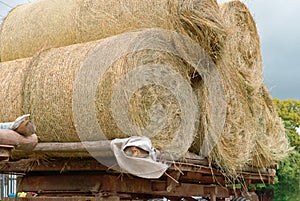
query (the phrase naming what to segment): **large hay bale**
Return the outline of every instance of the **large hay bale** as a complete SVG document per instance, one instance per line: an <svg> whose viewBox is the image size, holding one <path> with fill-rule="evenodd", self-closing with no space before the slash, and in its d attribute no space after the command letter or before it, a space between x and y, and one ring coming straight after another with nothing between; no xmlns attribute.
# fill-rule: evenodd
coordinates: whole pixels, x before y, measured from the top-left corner
<svg viewBox="0 0 300 201"><path fill-rule="evenodd" d="M219 140L214 149L210 155L210 160L225 172L230 175L235 175L237 171L248 165L254 165L258 167L266 167L282 159L288 153L286 137L280 124L280 121L272 105L265 106L266 97L269 96L267 92L261 93L264 87L262 75L262 60L260 50L259 38L255 23L247 7L241 1L231 1L220 5L221 14L227 34L221 55L221 59L217 63L218 69L220 73L226 94L227 100L227 109L225 125L223 131L219 136ZM277 144L276 140L283 144L276 150L273 150ZM269 141L268 145L264 145L265 141ZM275 140L269 140L271 135Z"/></svg>
<svg viewBox="0 0 300 201"><path fill-rule="evenodd" d="M197 97L193 94L203 85L191 84L191 76L199 72L198 79L206 84L209 92L210 109L217 117L210 121L216 123L223 107L222 98L215 98L222 87L220 82L211 80L217 74L216 69L212 66L202 56L206 53L201 49L195 50L195 45L200 48L193 40L185 41L177 34L173 35L166 31L151 29L138 32L131 32L99 41L73 45L44 51L35 56L28 72L25 83L24 92L23 111L30 114L37 127L40 141L45 142L67 142L87 140L91 141L95 140L112 139L119 137L127 137L131 135L149 136L154 146L163 150L167 150L176 154L184 154L192 144L197 127L199 115ZM223 124L210 126L210 130L220 130ZM100 127L105 136L98 133ZM193 69L200 64L202 69ZM211 107L218 104L219 108ZM110 66L107 70L103 67ZM206 111L200 111L206 115ZM128 124L133 126L127 128ZM136 84L135 88L131 84ZM124 113L128 113L127 117Z"/></svg>
<svg viewBox="0 0 300 201"><path fill-rule="evenodd" d="M47 26L34 36L39 41L48 36L42 33L51 31L51 37L57 37L48 43L25 43L24 52L30 52L29 56L44 48L88 41L128 32L124 34L102 40L42 51L34 57L26 75L25 85L16 85L16 92L23 89L24 96L17 99L16 112L22 107L23 113L30 113L38 128L40 140L44 142L67 142L85 140L100 140L104 138L128 137L128 135L145 135L150 136L155 147L182 155L188 150L197 132L191 132L199 126L194 144L190 150L208 156L210 160L231 176L246 165L267 166L282 159L288 153L288 143L279 119L262 82L262 64L258 36L254 21L244 4L238 1L229 2L222 5L221 13L228 36L225 40L223 27L216 2L212 0L192 1L185 1L180 4L172 1L123 1L118 4L108 1L74 1L71 8L63 12L72 14L57 19L58 24L69 21L71 16L75 19L75 23L68 24L64 27L59 26L49 31ZM160 35L154 30L136 31L148 27L158 27L175 31L188 36L199 43L217 64L217 70L213 66L197 73L192 64L199 53L193 45L181 42L177 45L170 35ZM3 33L9 34L11 21L15 19L14 27L21 22L14 17L20 12L16 9L8 15L3 26ZM3 49L17 47L7 36L0 45ZM164 86L171 82L182 89L184 85L182 79L189 88L180 94L177 89ZM170 76L165 79L157 80L154 74L161 76L171 74L182 78L179 82ZM29 29L24 28L25 32L35 29L34 18L30 19ZM197 100L186 96L185 91L196 93ZM8 100L4 99L2 105L6 106L14 97L9 96ZM73 34L70 41L60 39L68 36L68 32ZM60 4L55 8L62 11L66 5ZM47 0L35 3L42 8ZM33 9L32 4L25 4L23 8ZM132 71L139 75L131 81ZM9 80L1 83L5 87L11 84ZM99 134L100 127L105 136ZM193 50L186 53L186 47ZM214 76L218 78L214 80L208 78ZM10 66L9 62L0 65ZM48 21L40 20L44 25ZM153 37L160 40L151 41ZM182 102L177 100L186 97ZM192 130L184 130L185 126ZM14 54L10 59L17 58ZM13 55L13 52L3 55Z"/></svg>
<svg viewBox="0 0 300 201"><path fill-rule="evenodd" d="M252 110L254 106L252 102L256 95L253 91L254 87L259 88L262 82L262 67L258 35L254 22L248 9L240 2L232 1L220 5L221 15L227 35L220 54L220 58L216 63L224 88L226 96L226 112L224 128L221 133L208 133L206 129L202 129L198 134L198 138L191 150L194 152L201 149L205 136L210 135L211 139L216 142L214 148L208 158L216 165L232 175L236 174L236 170L241 169L252 160L252 151L255 146L256 134L259 125L255 124L255 118ZM209 118L203 115L201 120L209 124ZM207 104L204 101L203 105ZM242 7L242 13L240 10Z"/></svg>
<svg viewBox="0 0 300 201"><path fill-rule="evenodd" d="M22 5L12 10L4 20L0 34L1 60L5 61L32 56L40 50L52 47L57 47L100 39L129 31L138 30L144 28L154 28L154 27L177 31L183 34L187 34L200 43L203 48L215 59L216 59L224 37L224 33L219 14L218 5L215 0L194 0L184 1L180 3L176 1L166 0L142 0L111 1L71 0L64 1L54 0L42 0Z"/></svg>
<svg viewBox="0 0 300 201"><path fill-rule="evenodd" d="M31 118L36 125L40 142L50 142L52 141L61 142L80 141L74 126L72 106L73 88L75 78L78 70L90 51L98 44L96 42L63 47L56 49L49 49L49 51L43 51L34 57L27 74L24 87L23 112L31 114Z"/></svg>
<svg viewBox="0 0 300 201"><path fill-rule="evenodd" d="M256 104L258 106L258 110L256 112L256 117L258 122L261 126L258 129L257 139L256 140L252 158L251 165L257 167L268 167L277 163L287 157L291 150L288 137L285 132L284 128L283 123L276 110L276 107L273 102L266 87L263 85L257 95L259 98Z"/></svg>
<svg viewBox="0 0 300 201"><path fill-rule="evenodd" d="M74 12L77 0L67 0L63 1L57 0L42 0L40 1L36 1L19 6L11 10L7 17L3 19L0 35L0 53L2 62L16 59L30 57L39 51L47 48L63 46L71 44L76 40L76 34L74 29L75 25L72 13Z"/></svg>
<svg viewBox="0 0 300 201"><path fill-rule="evenodd" d="M240 75L236 65L228 65L227 61L228 57L223 57L223 60L217 65L220 72L226 95L227 108L226 109L226 118L224 128L221 134L219 134L218 142L210 154L210 158L212 162L222 169L225 172L235 176L237 170L241 169L251 161L252 157L252 152L255 145L256 136L258 127L262 125L255 124L255 118L251 110L252 104L252 99L249 99L249 96L244 78Z"/></svg>
<svg viewBox="0 0 300 201"><path fill-rule="evenodd" d="M0 87L1 85L0 95L1 99L0 104L0 122L8 122L13 121L19 116L23 115L22 109L23 91L23 86L25 78L26 70L27 70L32 59L23 59L7 62L0 62Z"/></svg>
<svg viewBox="0 0 300 201"><path fill-rule="evenodd" d="M249 92L254 94L258 92L263 81L262 73L263 69L262 58L260 48L260 43L259 36L254 19L245 4L240 1L230 1L220 5L220 10L221 14L227 34L226 43L223 53L229 56L228 63L227 65L234 65L239 70L239 74L243 77L247 86Z"/></svg>
<svg viewBox="0 0 300 201"><path fill-rule="evenodd" d="M102 127L104 133L108 133L112 130L114 131L113 135L123 138L126 137L117 124L112 111L112 99L114 89L118 83L125 75L143 65L166 65L166 63L188 81L190 80L188 68L191 68L179 58L173 55L168 54L168 53L150 50L140 52L128 55L121 59L102 75L99 85L97 99L96 98L97 106L97 116ZM181 116L182 110L174 94L163 86L157 85L144 86L137 90L130 99L128 111L135 126L141 128L146 128L151 122L151 107L154 105L161 105L167 113L167 117L164 128L154 136L155 145L158 149L164 147L166 143L171 142L177 132L173 132L180 128L181 124ZM184 137L182 141L184 144Z"/></svg>

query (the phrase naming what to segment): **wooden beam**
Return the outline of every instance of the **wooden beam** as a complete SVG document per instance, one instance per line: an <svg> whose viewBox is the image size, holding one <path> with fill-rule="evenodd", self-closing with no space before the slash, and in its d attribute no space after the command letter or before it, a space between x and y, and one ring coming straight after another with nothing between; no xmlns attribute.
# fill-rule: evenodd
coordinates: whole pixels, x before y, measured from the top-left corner
<svg viewBox="0 0 300 201"><path fill-rule="evenodd" d="M111 151L110 144L111 141L105 140L102 141L96 141L76 142L70 142L58 143L54 142L50 143L38 143L36 147L33 150L33 152L58 152L56 151L63 152L81 152L89 150L90 151Z"/></svg>
<svg viewBox="0 0 300 201"><path fill-rule="evenodd" d="M218 197L229 196L229 192L221 186L215 185L208 185L184 183L174 186L174 190L170 192L166 190L168 185L165 179L156 180L144 179L136 177L116 174L112 175L95 173L85 174L75 173L62 174L56 175L51 174L45 175L44 174L38 175L24 175L19 189L20 191L29 192L39 192L39 195L43 196L60 195L70 195L74 194L83 195L95 194L95 187L97 187L99 192L109 192L118 194L121 193L132 194L166 196L185 197L189 197L194 195L209 196L211 191L215 193L219 191L219 195L215 195Z"/></svg>

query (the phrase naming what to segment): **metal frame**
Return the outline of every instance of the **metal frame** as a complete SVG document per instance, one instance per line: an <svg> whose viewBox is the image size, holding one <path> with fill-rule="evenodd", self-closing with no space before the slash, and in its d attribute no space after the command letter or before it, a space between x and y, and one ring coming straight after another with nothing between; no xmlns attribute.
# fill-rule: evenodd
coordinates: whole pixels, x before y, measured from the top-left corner
<svg viewBox="0 0 300 201"><path fill-rule="evenodd" d="M3 197L7 197L10 193L15 193L16 191L16 181L17 179L16 175L12 174L0 174L0 201Z"/></svg>

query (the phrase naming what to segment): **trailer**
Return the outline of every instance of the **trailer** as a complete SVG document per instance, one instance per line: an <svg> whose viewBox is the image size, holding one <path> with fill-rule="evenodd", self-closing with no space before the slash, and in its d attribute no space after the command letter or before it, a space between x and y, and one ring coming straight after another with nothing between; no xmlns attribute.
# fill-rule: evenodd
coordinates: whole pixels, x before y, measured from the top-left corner
<svg viewBox="0 0 300 201"><path fill-rule="evenodd" d="M164 161L170 165L166 172L159 179L144 179L121 171L117 171L100 163L100 162L92 157L85 157L86 151L85 146L95 146L95 148L103 152L109 149L108 145L110 141L98 141L100 142L85 143L81 142L73 143L38 143L32 151L27 153L30 157L17 160L12 159L11 155L25 154L23 150L19 150L10 146L1 146L2 152L9 153L8 159L0 161L0 169L2 173L12 173L17 175L17 192L21 192L13 197L9 197L3 198L3 201L12 201L16 200L37 201L97 201L108 200L112 201L127 200L204 200L214 201L227 200L240 200L267 201L266 197L261 192L261 196L255 193L255 188L256 184L273 184L276 170L276 167L260 169L250 167L240 171L237 176L235 181L228 178L219 170L211 164L206 159L194 154L189 153L177 160L172 160ZM81 152L84 157L57 157L46 158L31 157L36 153L52 154L51 152L77 153ZM115 156L109 156L113 161Z"/></svg>

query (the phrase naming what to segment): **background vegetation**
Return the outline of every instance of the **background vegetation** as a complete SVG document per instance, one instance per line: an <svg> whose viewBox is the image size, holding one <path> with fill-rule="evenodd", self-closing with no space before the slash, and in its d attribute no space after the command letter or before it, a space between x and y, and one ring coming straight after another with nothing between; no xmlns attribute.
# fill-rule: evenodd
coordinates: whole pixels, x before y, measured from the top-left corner
<svg viewBox="0 0 300 201"><path fill-rule="evenodd" d="M296 129L300 127L300 101L294 100L284 100L274 99L274 103L276 104L278 113L282 119L286 130L286 134L288 135L291 144L294 148L293 152L291 153L289 157L284 160L280 165L279 163L279 168L277 171L277 183L268 187L274 191L274 201L300 201L300 139L299 134Z"/></svg>

